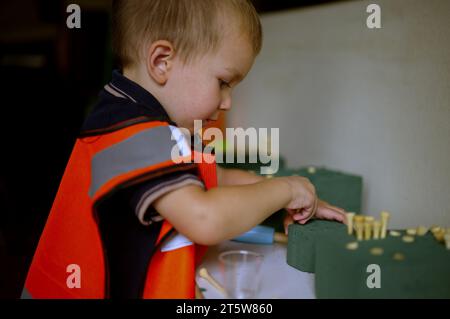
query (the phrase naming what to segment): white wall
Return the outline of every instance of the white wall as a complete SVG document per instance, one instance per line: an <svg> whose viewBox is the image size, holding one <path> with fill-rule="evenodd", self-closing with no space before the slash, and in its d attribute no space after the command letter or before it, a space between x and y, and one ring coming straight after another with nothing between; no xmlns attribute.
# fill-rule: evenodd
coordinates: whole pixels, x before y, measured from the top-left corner
<svg viewBox="0 0 450 319"><path fill-rule="evenodd" d="M363 203L364 213L377 216L382 209L392 211L392 227L407 227L437 224L450 226L450 0L376 0L346 2L266 15L262 19L265 36L263 49L248 77L235 91L233 108L228 117L228 127L280 127L280 151L291 167L314 164L363 175L365 189ZM382 12L382 29L372 31L366 27L366 6L371 3L380 4Z"/></svg>

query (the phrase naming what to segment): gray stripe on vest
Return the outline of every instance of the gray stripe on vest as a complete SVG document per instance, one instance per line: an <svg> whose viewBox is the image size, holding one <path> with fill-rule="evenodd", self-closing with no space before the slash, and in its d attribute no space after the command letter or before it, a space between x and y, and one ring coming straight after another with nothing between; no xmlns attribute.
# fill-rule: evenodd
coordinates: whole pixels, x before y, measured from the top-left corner
<svg viewBox="0 0 450 319"><path fill-rule="evenodd" d="M23 288L22 294L21 295L21 299L33 299L32 295L29 292L26 288Z"/></svg>
<svg viewBox="0 0 450 319"><path fill-rule="evenodd" d="M165 126L160 126L140 132L96 154L91 161L91 167L92 177L89 192L89 196L93 197L100 187L113 178L131 171L171 160L171 156L172 148L176 145L176 141L171 140L172 133L169 127Z"/></svg>

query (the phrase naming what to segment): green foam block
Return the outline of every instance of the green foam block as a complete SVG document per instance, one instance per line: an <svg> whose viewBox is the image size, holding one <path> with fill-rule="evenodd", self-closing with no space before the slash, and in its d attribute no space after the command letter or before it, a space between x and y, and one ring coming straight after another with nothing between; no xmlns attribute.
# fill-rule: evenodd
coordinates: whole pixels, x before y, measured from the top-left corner
<svg viewBox="0 0 450 319"><path fill-rule="evenodd" d="M350 242L356 241L356 237L347 235L345 225L333 222L315 220L305 225L291 225L289 229L289 236L287 260L288 264L302 271L314 272L316 293L317 298L450 298L450 253L442 243L438 243L430 233L424 236L415 236L414 243L406 243L402 241L403 232L401 237L393 237L389 236L381 240L359 241L357 250L347 250L346 245ZM369 264L379 266L380 282L380 288L371 288L367 283L368 278L373 272L368 269ZM377 256L370 253L371 249L376 247L383 250L382 255ZM404 260L395 260L393 257L395 253L404 256Z"/></svg>
<svg viewBox="0 0 450 319"><path fill-rule="evenodd" d="M305 225L293 224L289 226L288 232L287 259L287 263L293 267L305 272L314 273L315 271L316 243L328 233L339 234L345 231L345 225L335 222L316 220L312 220Z"/></svg>

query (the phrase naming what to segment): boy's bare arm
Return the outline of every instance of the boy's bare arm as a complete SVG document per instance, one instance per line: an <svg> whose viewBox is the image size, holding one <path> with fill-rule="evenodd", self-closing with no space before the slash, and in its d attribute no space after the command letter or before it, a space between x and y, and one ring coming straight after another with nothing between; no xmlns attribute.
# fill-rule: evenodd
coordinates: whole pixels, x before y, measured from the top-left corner
<svg viewBox="0 0 450 319"><path fill-rule="evenodd" d="M265 178L254 173L238 169L225 169L217 165L217 172L219 185L239 185L255 183L264 180ZM315 218L329 220L333 220L345 223L345 210L335 206L331 205L324 201L319 200L318 202L316 214L314 216ZM301 215L296 215L296 211L287 209L288 214L284 220L285 230L286 234L288 225L296 221L302 224L306 223L309 218Z"/></svg>
<svg viewBox="0 0 450 319"><path fill-rule="evenodd" d="M265 178L254 173L239 169L226 169L221 167L217 164L217 171L218 185L221 186L242 185L255 183L264 180Z"/></svg>
<svg viewBox="0 0 450 319"><path fill-rule="evenodd" d="M164 217L181 233L196 243L207 245L213 245L225 240L232 238L247 231L264 220L274 212L284 207L304 208L307 214L314 214L316 202L315 191L306 179L288 177L282 178L265 179L254 184L234 186L218 187L206 191L196 186L187 186L171 192L159 198L154 204L155 209Z"/></svg>

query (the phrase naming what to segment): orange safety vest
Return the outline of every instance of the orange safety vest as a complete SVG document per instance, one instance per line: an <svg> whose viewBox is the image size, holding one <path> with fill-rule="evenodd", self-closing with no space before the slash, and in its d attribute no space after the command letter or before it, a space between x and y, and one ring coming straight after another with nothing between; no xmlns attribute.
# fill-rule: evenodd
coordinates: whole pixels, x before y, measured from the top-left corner
<svg viewBox="0 0 450 319"><path fill-rule="evenodd" d="M162 155L152 153L149 158L146 148L141 143L160 138L162 133L167 134L171 132L168 122L153 121L133 125L107 134L78 138L68 163L56 197L30 267L22 296L29 298L108 298L107 271L101 238L95 216L95 204L100 200L112 194L118 189L147 180L166 172L175 171L181 167L170 159L154 158ZM195 269L207 248L199 245L191 245L166 252L157 249L148 265L142 298L195 298ZM197 165L199 176L207 189L217 186L216 167L214 163L204 161ZM67 266L78 264L81 276L81 287L71 287L67 283L69 274ZM160 244L163 239L173 228L168 221L163 221L157 242Z"/></svg>

